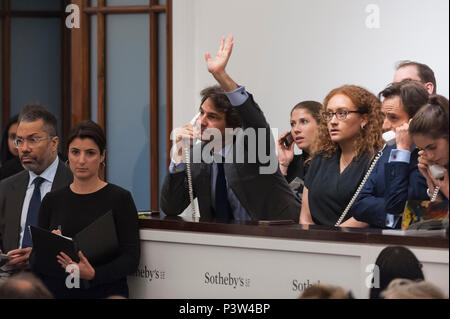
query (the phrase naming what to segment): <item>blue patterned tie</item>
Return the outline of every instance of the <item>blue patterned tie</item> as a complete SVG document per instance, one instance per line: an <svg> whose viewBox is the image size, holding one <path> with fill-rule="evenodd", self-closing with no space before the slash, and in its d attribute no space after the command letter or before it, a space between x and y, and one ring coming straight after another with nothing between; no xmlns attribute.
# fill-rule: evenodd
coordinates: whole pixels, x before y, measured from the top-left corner
<svg viewBox="0 0 450 319"><path fill-rule="evenodd" d="M24 231L24 235L22 244L22 248L32 247L32 242L31 235L29 229L29 225L37 226L38 220L38 215L40 207L41 201L41 197L40 188L41 184L46 180L41 177L36 177L33 182L34 186L34 190L29 204L28 212Z"/></svg>
<svg viewBox="0 0 450 319"><path fill-rule="evenodd" d="M224 163L217 163L218 171L216 183L215 194L215 207L216 219L221 220L226 220L233 219L231 207L228 198L224 168Z"/></svg>

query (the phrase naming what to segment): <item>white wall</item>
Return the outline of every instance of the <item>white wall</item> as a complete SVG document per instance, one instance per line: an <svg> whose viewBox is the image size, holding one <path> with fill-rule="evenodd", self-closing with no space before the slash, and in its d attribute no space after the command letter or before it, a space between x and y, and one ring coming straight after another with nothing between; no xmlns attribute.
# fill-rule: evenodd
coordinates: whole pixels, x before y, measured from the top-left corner
<svg viewBox="0 0 450 319"><path fill-rule="evenodd" d="M192 118L200 103L199 92L203 87L216 83L207 71L204 62L204 53L208 51L215 55L222 35L233 33L235 37L235 45L228 69L229 73L238 83L246 86L263 109L271 126L284 130L289 130L289 111L299 101L309 99L321 101L330 90L344 84L355 84L365 87L376 94L392 81L395 63L400 60L408 59L426 63L436 72L439 93L449 97L449 0L443 0L263 0L174 0L173 11L173 50L174 127L182 126ZM366 7L370 4L376 4L380 11L380 29L371 29L366 26L367 16Z"/></svg>

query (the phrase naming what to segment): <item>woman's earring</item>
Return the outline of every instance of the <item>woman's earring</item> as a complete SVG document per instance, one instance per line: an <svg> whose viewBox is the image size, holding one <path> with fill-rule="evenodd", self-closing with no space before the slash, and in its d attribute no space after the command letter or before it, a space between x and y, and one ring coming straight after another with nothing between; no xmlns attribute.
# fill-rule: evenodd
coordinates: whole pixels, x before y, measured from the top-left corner
<svg viewBox="0 0 450 319"><path fill-rule="evenodd" d="M66 167L70 167L70 163L69 160L65 160L67 161L65 163Z"/></svg>

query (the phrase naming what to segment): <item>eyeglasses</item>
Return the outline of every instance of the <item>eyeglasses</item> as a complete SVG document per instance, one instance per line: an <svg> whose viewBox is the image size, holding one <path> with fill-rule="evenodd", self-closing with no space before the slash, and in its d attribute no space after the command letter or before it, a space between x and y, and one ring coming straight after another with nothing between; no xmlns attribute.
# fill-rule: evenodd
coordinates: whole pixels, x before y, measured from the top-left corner
<svg viewBox="0 0 450 319"><path fill-rule="evenodd" d="M36 146L43 140L45 140L53 138L55 136L49 136L47 137L40 138L38 137L28 137L24 139L22 138L16 138L14 141L14 145L16 148L23 147L23 146L25 142L26 141L29 147L32 148Z"/></svg>
<svg viewBox="0 0 450 319"><path fill-rule="evenodd" d="M363 114L363 112L359 111L338 111L336 112L324 112L322 113L322 117L328 122L332 120L333 116L336 115L337 119L342 121L343 120L347 119L349 113L356 113Z"/></svg>

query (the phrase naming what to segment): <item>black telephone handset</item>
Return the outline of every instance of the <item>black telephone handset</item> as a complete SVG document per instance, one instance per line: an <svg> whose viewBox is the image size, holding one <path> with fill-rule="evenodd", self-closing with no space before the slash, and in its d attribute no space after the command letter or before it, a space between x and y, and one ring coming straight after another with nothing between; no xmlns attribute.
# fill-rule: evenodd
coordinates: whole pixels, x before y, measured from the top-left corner
<svg viewBox="0 0 450 319"><path fill-rule="evenodd" d="M282 142L286 148L290 148L290 147L294 141L294 139L291 133L288 133L282 140Z"/></svg>

